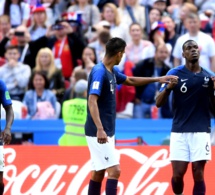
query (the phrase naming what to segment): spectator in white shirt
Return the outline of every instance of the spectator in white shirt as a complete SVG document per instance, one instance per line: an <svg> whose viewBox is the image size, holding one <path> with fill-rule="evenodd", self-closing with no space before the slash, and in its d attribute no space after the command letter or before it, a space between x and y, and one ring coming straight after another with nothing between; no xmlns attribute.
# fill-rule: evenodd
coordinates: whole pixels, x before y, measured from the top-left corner
<svg viewBox="0 0 215 195"><path fill-rule="evenodd" d="M1 67L0 68L0 77L6 84L8 88L11 98L11 99L15 100L22 101L22 100L24 96L25 90L27 87L31 73L30 67L27 65L18 62L18 60L20 56L19 51L17 46L8 46L6 50L5 56L8 62Z"/></svg>
<svg viewBox="0 0 215 195"><path fill-rule="evenodd" d="M177 65L185 64L185 61L182 55L182 47L183 43L190 39L193 40L198 43L199 47L200 55L200 65L207 70L215 72L215 44L213 38L208 35L200 31L200 22L198 14L192 13L191 13L186 17L185 22L185 26L188 31L186 34L178 38L173 52L174 62L174 66L179 66Z"/></svg>

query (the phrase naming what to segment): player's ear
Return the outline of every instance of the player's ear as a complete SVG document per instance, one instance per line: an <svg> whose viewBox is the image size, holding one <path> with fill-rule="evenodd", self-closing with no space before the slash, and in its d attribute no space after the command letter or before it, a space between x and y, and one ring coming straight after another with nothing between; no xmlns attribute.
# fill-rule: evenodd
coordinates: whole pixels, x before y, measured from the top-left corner
<svg viewBox="0 0 215 195"><path fill-rule="evenodd" d="M183 58L185 58L184 51L182 54Z"/></svg>

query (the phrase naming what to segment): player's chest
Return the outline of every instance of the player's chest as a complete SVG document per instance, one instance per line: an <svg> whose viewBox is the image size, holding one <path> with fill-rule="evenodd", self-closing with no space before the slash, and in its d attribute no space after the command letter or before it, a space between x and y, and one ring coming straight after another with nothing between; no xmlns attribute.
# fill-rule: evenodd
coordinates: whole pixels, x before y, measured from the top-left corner
<svg viewBox="0 0 215 195"><path fill-rule="evenodd" d="M116 87L117 84L115 74L111 73L107 73L106 77L105 81L106 80L105 84L105 88L107 92L108 93L114 95L115 95Z"/></svg>
<svg viewBox="0 0 215 195"><path fill-rule="evenodd" d="M177 93L184 94L190 93L193 92L200 92L204 93L208 91L211 86L211 81L209 76L203 75L195 75L191 76L183 75L179 75L179 78L178 83L175 89Z"/></svg>

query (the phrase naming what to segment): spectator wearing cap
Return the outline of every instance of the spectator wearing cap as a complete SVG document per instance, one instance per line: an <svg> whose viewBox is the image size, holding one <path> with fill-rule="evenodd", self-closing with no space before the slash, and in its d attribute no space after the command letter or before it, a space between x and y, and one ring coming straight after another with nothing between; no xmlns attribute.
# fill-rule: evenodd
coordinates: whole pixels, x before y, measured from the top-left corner
<svg viewBox="0 0 215 195"><path fill-rule="evenodd" d="M32 12L33 16L32 21L32 25L29 29L30 35L31 35L31 39L32 41L36 40L41 37L45 35L47 30L46 24L47 14L46 16L46 11L45 7L40 4L37 4L37 5L33 7Z"/></svg>
<svg viewBox="0 0 215 195"><path fill-rule="evenodd" d="M119 15L121 19L121 22L125 24L129 29L129 26L133 23L139 23L142 29L145 28L145 7L142 6L138 4L138 0L122 0L121 2L120 0L120 5L118 9Z"/></svg>
<svg viewBox="0 0 215 195"><path fill-rule="evenodd" d="M154 44L148 48L148 49L144 51L143 58L144 59L152 57L155 55L155 51L157 46L161 44L165 44L169 52L169 56L168 57L165 61L166 64L171 67L174 66L171 63L170 59L170 55L172 50L172 46L168 43L167 44L169 37L169 33L167 29L166 28L165 24L163 22L159 21L152 24L152 26L151 31L149 35L149 40Z"/></svg>
<svg viewBox="0 0 215 195"><path fill-rule="evenodd" d="M148 49L153 44L149 41L141 39L143 38L143 31L139 23L134 23L130 25L130 34L132 41L127 45L125 50L126 56L128 60L134 63L136 63L143 59L144 55L143 54L145 50L149 50Z"/></svg>
<svg viewBox="0 0 215 195"><path fill-rule="evenodd" d="M192 13L191 13L186 17L185 22L185 28L186 26L188 32L185 34L179 37L177 41L173 52L174 60L174 66L178 66L182 64L185 64L185 61L182 55L182 44L188 40L193 40L198 44L200 53L199 64L204 68L209 71L215 72L215 45L214 41L211 36L208 35L200 31L200 20L198 14Z"/></svg>
<svg viewBox="0 0 215 195"><path fill-rule="evenodd" d="M167 7L166 2L167 4L166 0L154 0L153 8L155 8L161 11L162 15L166 15L167 14L166 9Z"/></svg>
<svg viewBox="0 0 215 195"><path fill-rule="evenodd" d="M81 79L75 84L74 89L77 96L74 99L68 100L63 103L62 110L62 117L65 124L65 132L60 138L58 142L60 146L83 146L87 145L86 136L85 138L84 129L84 125L86 121L87 111L87 88L88 82L85 80Z"/></svg>
<svg viewBox="0 0 215 195"><path fill-rule="evenodd" d="M108 3L104 5L102 13L102 20L106 20L110 25L110 33L112 37L117 37L121 38L127 42L128 43L131 39L130 34L129 36L129 31L128 26L121 22L121 19L118 12L116 5L112 3Z"/></svg>
<svg viewBox="0 0 215 195"><path fill-rule="evenodd" d="M24 0L4 0L0 5L0 15L4 14L9 16L10 17L11 25L14 28L20 25L22 25L26 26L29 18L30 18L30 6L26 3L22 1Z"/></svg>
<svg viewBox="0 0 215 195"><path fill-rule="evenodd" d="M68 8L68 12L78 12L82 13L82 22L83 32L85 33L90 30L91 27L96 24L100 21L100 14L99 10L97 6L90 3L89 0L77 0L74 5L73 5Z"/></svg>

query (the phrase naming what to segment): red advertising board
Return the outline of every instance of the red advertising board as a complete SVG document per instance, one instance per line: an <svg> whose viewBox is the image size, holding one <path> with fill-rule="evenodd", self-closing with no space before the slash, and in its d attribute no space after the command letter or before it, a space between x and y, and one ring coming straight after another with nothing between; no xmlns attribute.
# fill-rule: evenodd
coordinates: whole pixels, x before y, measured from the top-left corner
<svg viewBox="0 0 215 195"><path fill-rule="evenodd" d="M5 159L6 165L4 174L5 188L5 195L87 195L88 183L90 177L90 165L89 152L87 147L70 147L48 146L13 146L5 148ZM117 149L120 154L121 171L122 171L118 187L118 195L172 195L170 181L172 171L168 157L169 157L168 147L158 146L139 146L137 147L118 147ZM211 161L207 163L205 176L207 188L207 195L215 195L215 190L214 180L215 178L215 163ZM185 177L185 195L191 195L193 183L190 166ZM102 191L102 195L105 195L105 179L104 181ZM213 157L215 157L215 148L213 148Z"/></svg>

